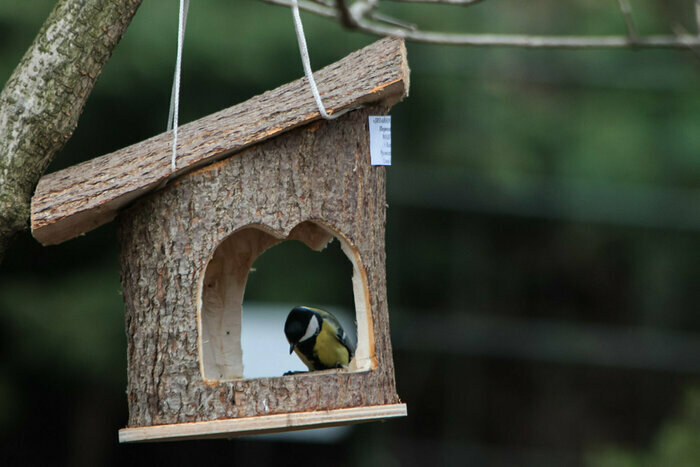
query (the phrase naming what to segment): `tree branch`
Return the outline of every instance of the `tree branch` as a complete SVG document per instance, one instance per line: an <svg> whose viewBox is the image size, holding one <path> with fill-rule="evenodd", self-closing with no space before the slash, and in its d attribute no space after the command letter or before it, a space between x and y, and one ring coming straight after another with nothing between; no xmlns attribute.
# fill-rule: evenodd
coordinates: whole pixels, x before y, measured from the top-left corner
<svg viewBox="0 0 700 467"><path fill-rule="evenodd" d="M339 13L340 22L345 28L352 29L356 28L356 23L353 16L350 12L345 3L345 0L335 0L336 8Z"/></svg>
<svg viewBox="0 0 700 467"><path fill-rule="evenodd" d="M141 3L141 0L59 0L38 34L0 93L0 262L12 236L28 227L30 199L36 184L57 151L63 147L73 133L85 103L102 69Z"/></svg>
<svg viewBox="0 0 700 467"><path fill-rule="evenodd" d="M628 0L618 0L619 7L625 23L627 30L627 34L630 39L635 40L638 36L636 26L633 19L632 14L631 8Z"/></svg>
<svg viewBox="0 0 700 467"><path fill-rule="evenodd" d="M350 12L353 17L356 21L361 18L365 17L377 7L379 0L356 0L350 8Z"/></svg>
<svg viewBox="0 0 700 467"><path fill-rule="evenodd" d="M485 0L391 0L400 3L422 3L443 4L469 6L477 4L482 2Z"/></svg>
<svg viewBox="0 0 700 467"><path fill-rule="evenodd" d="M700 36L687 34L671 35L638 36L633 39L628 36L615 35L611 36L510 35L492 34L468 34L435 32L393 27L389 27L361 17L355 16L357 25L355 29L367 33L378 35L400 37L411 41L434 44L470 46L518 47L525 48L561 48L565 49L584 48L667 48L684 49L696 47L700 47ZM299 0L298 4L300 9L328 18L337 19L339 14L335 8L306 1ZM262 0L267 3L287 7L291 6L291 0ZM354 4L349 11L353 13Z"/></svg>

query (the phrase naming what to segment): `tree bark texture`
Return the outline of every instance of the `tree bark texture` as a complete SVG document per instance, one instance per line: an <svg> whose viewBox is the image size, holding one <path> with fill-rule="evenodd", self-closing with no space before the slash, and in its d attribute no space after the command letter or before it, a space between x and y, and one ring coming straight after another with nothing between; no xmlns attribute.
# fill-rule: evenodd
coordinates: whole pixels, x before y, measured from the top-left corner
<svg viewBox="0 0 700 467"><path fill-rule="evenodd" d="M9 241L14 234L28 227L30 200L36 184L57 151L63 147L73 133L85 103L104 65L129 24L142 0L59 0L36 38L5 85L0 96L0 262Z"/></svg>
<svg viewBox="0 0 700 467"><path fill-rule="evenodd" d="M142 198L118 215L128 348L128 379L129 427L147 426L398 403L390 341L385 276L385 168L369 165L368 115L386 114L387 107L356 110L334 121L320 121L298 128L171 182L165 188ZM365 371L332 370L276 377L214 381L202 378L200 322L204 276L218 246L233 234L253 225L279 240L302 235L313 247L323 247L323 235L313 238L294 227L311 224L325 226L339 234L358 255L359 273L366 284L372 369ZM248 255L237 260L233 254L229 259L248 267ZM255 244L261 250L271 245L267 244ZM276 331L284 338L281 325Z"/></svg>

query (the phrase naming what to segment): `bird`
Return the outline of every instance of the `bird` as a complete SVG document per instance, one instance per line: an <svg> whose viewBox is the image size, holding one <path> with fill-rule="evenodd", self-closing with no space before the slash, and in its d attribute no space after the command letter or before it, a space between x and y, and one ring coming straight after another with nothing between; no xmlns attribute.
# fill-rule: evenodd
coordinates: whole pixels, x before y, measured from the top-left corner
<svg viewBox="0 0 700 467"><path fill-rule="evenodd" d="M347 368L354 355L355 347L335 316L329 312L321 309L307 306L297 306L290 311L286 320L284 330L287 339L290 345L289 350L290 355L293 350L310 371L338 368Z"/></svg>

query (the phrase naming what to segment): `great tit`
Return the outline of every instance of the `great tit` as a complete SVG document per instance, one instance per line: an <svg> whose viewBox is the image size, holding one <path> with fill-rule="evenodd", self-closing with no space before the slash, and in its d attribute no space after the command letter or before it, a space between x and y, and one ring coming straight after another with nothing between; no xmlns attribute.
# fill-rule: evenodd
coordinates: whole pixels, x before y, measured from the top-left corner
<svg viewBox="0 0 700 467"><path fill-rule="evenodd" d="M337 368L346 368L353 357L355 349L336 317L322 309L304 306L298 306L291 310L287 318L284 329L286 337L290 345L290 354L294 351L310 371Z"/></svg>

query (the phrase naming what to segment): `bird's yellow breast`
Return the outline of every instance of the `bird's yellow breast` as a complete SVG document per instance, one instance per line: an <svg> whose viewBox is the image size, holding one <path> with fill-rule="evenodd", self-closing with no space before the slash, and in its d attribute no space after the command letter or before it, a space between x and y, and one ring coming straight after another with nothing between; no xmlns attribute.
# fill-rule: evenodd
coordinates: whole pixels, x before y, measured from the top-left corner
<svg viewBox="0 0 700 467"><path fill-rule="evenodd" d="M344 366L348 366L349 362L349 353L346 347L338 340L335 329L328 322L324 320L319 334L317 335L314 347L314 351L319 361L324 365L331 368L335 367L339 365Z"/></svg>
<svg viewBox="0 0 700 467"><path fill-rule="evenodd" d="M296 354L307 367L311 371L315 370L314 369L314 365L312 361L308 359L298 347L294 347L294 351Z"/></svg>

